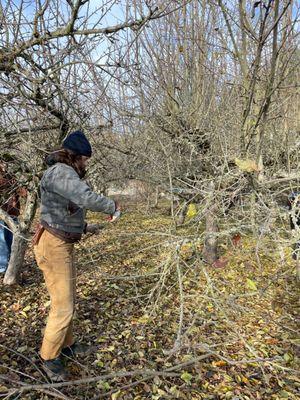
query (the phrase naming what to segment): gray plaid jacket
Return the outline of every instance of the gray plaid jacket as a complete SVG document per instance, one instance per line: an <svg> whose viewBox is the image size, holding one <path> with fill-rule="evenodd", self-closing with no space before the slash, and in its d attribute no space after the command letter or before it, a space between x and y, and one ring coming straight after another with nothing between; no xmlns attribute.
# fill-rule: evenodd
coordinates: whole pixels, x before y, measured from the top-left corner
<svg viewBox="0 0 300 400"><path fill-rule="evenodd" d="M57 163L46 170L42 178L40 187L41 193L41 220L45 221L52 227L67 232L82 233L85 226L85 220L86 209L93 211L111 214L115 213L115 202L110 199L93 192L89 186L85 182L81 180L79 176L73 168L62 163Z"/></svg>

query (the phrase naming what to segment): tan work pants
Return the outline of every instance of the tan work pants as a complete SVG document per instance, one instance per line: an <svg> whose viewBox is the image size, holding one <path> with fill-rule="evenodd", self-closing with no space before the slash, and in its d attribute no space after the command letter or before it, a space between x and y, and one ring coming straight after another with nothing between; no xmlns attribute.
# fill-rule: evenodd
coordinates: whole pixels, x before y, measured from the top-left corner
<svg viewBox="0 0 300 400"><path fill-rule="evenodd" d="M74 342L72 321L73 319L76 284L76 271L74 263L74 245L63 241L45 230L40 238L39 243L34 247L34 251L37 263L44 275L46 285L50 296L51 304L50 310L40 353L41 357L45 360L49 360L58 357L63 347L71 346Z"/></svg>

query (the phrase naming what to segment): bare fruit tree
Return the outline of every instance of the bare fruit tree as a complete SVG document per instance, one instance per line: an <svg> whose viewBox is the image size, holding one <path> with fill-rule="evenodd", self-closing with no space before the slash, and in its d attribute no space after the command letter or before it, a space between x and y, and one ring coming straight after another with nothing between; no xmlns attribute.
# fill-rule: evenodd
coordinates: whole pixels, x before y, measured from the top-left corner
<svg viewBox="0 0 300 400"><path fill-rule="evenodd" d="M107 97L107 90L110 80L123 65L118 58L118 46L122 46L122 33L129 29L137 31L145 28L148 22L162 16L167 8L155 3L145 1L140 12L133 19L126 14L126 9L113 0L100 4L86 0L79 0L58 2L50 0L32 2L24 0L17 3L8 0L0 3L0 33L1 37L0 60L1 143L2 147L1 153L4 159L9 159L17 176L22 176L22 185L26 187L29 194L19 225L1 210L1 218L15 234L11 259L4 280L7 284L15 283L18 271L23 261L29 231L37 203L37 189L39 178L43 169L42 160L47 151L60 144L62 140L73 128L92 128L98 143L103 129L110 125L110 107ZM112 18L116 14L121 16Z"/></svg>
<svg viewBox="0 0 300 400"><path fill-rule="evenodd" d="M257 2L248 1L230 2L201 0L188 2L163 18L152 22L146 31L129 33L128 42L135 40L130 52L125 53L132 68L121 75L114 107L117 112L122 115L127 131L135 136L134 146L137 157L134 178L147 181L155 187L159 187L182 199L181 211L185 213L190 203L195 202L199 204L199 218L204 217L207 207L207 198L211 181L215 182L215 200L218 204L216 217L232 226L226 235L241 229L249 229L257 234L272 213L279 213L277 200L297 186L298 173L297 136L299 129L299 87L298 83L299 73L299 6L297 2L272 0ZM286 178L285 187L276 185L278 176ZM136 13L142 7L141 2L135 1ZM239 214L232 217L231 212ZM244 206L236 208L242 202Z"/></svg>

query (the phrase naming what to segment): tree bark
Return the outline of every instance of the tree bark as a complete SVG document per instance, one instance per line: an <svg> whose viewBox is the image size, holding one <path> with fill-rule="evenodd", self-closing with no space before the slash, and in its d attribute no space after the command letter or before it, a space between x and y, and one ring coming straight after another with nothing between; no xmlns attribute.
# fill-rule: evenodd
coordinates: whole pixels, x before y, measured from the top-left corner
<svg viewBox="0 0 300 400"><path fill-rule="evenodd" d="M206 227L205 230L205 236L203 252L203 257L205 261L209 264L213 264L218 258L218 241L217 234L219 230L218 223L217 214L218 210L218 206L215 201L214 190L214 184L215 183L211 182L210 187L210 199L207 210L205 222Z"/></svg>
<svg viewBox="0 0 300 400"><path fill-rule="evenodd" d="M4 284L11 285L17 283L18 279L19 272L23 264L26 250L27 248L27 242L25 234L18 231L14 236L12 246L11 255L9 263L4 279Z"/></svg>
<svg viewBox="0 0 300 400"><path fill-rule="evenodd" d="M178 226L182 225L185 221L186 216L188 208L188 204L186 201L182 206L179 214L178 221Z"/></svg>
<svg viewBox="0 0 300 400"><path fill-rule="evenodd" d="M19 224L13 221L12 218L2 211L0 213L4 220L8 225L13 232L13 239L11 255L8 267L5 274L4 278L3 283L8 285L12 285L17 283L19 272L23 264L26 250L28 245L28 233L30 228L36 211L37 201L37 195L35 189L32 192L28 194L24 212Z"/></svg>

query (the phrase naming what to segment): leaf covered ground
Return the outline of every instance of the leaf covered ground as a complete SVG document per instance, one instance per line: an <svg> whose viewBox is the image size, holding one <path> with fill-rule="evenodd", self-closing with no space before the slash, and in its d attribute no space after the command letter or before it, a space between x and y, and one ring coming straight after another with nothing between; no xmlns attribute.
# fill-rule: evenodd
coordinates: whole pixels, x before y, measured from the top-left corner
<svg viewBox="0 0 300 400"><path fill-rule="evenodd" d="M213 267L205 265L201 257L202 243L196 228L190 225L175 230L164 208L147 215L141 206L131 205L117 224L111 224L98 236L85 237L76 249L78 272L78 293L75 323L77 339L97 346L93 354L67 362L73 384L51 386L42 372L38 352L43 329L50 304L42 276L35 263L30 249L22 274L22 285L17 287L6 287L0 282L0 398L21 399L96 399L101 398L126 399L230 399L234 400L251 399L298 399L300 391L299 362L299 287L295 278L295 266L286 247L285 263L273 243L266 240L257 253L257 246L251 238L243 237L236 247L229 242L223 246L224 254L221 262ZM89 220L98 221L99 217L93 214Z"/></svg>

